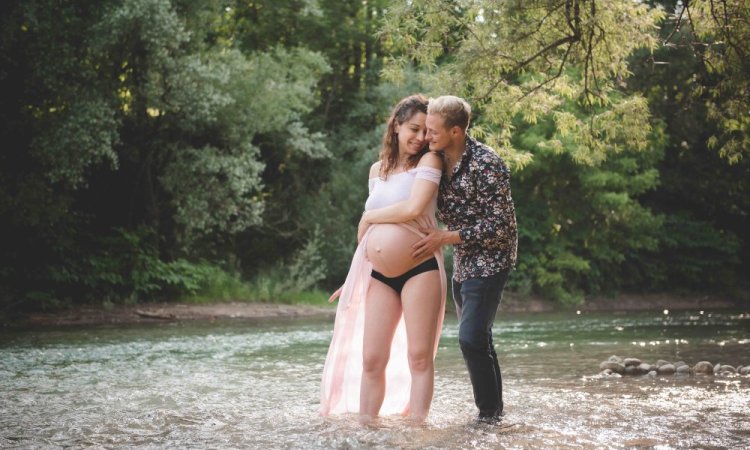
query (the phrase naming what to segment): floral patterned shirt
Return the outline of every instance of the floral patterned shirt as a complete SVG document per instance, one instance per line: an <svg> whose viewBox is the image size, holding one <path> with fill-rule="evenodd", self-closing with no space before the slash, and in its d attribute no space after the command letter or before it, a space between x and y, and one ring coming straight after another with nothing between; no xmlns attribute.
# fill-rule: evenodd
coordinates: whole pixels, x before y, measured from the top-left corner
<svg viewBox="0 0 750 450"><path fill-rule="evenodd" d="M493 149L467 136L464 155L454 168L450 177L443 176L440 183L438 201L438 218L451 230L458 230L463 243L454 245L454 280L461 282L471 278L485 277L514 268L517 256L517 226L510 186L510 171Z"/></svg>

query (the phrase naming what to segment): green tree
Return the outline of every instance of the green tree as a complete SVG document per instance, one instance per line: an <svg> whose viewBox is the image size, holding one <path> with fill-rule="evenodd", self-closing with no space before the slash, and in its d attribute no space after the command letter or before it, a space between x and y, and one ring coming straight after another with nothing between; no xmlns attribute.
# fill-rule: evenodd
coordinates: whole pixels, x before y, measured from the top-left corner
<svg viewBox="0 0 750 450"><path fill-rule="evenodd" d="M260 225L267 200L261 176L265 166L257 141L276 133L278 147L314 160L329 156L320 135L309 131L302 118L317 105L315 85L328 68L320 54L302 49L275 48L244 54L216 38L223 8L219 2L175 2L156 0L69 3L41 0L26 2L5 2L0 50L3 65L2 80L2 137L10 149L2 154L0 213L12 230L4 235L3 258L2 283L9 296L32 291L73 298L85 295L121 297L138 293L134 264L127 254L148 255L152 279L143 285L170 284L170 279L158 270L160 263L208 258L221 263L232 256L215 250L231 250L231 236Z"/></svg>
<svg viewBox="0 0 750 450"><path fill-rule="evenodd" d="M643 259L643 265L648 266L650 273L659 274L673 285L695 290L712 290L737 291L750 262L750 225L748 221L750 178L750 162L744 157L733 162L728 156L707 146L711 136L722 136L720 123L710 119L708 110L715 107L710 93L718 80L738 76L729 72L707 76L701 52L694 51L698 45L689 25L688 11L683 8L676 9L676 2L659 2L665 10L673 12L662 23L660 33L662 41L666 43L653 52L638 52L630 63L634 74L628 81L629 87L643 93L647 99L654 119L663 124L667 139L664 158L657 164L662 182L658 188L642 197L642 202L665 215L661 251ZM724 82L738 83L728 79ZM737 93L724 92L733 96Z"/></svg>
<svg viewBox="0 0 750 450"><path fill-rule="evenodd" d="M264 255L286 261L291 270L297 250L308 244L316 229L320 229L326 238L320 241L319 251L328 268L326 285L331 288L345 276L355 241L355 227L365 199L367 169L377 156L382 123L395 94L379 87L379 72L382 66L382 48L376 33L389 1L381 0L364 2L357 0L263 0L250 2L233 2L227 10L223 27L223 39L232 42L244 52L266 51L276 46L287 48L302 47L318 52L324 57L332 69L321 77L317 86L322 101L306 118L306 124L323 133L330 158L311 159L293 151L279 151L278 144L285 132L270 133L255 141L266 164L263 176L267 197L262 226L240 236L237 241L240 253ZM262 270L266 261L259 259L244 261L245 270L252 272Z"/></svg>
<svg viewBox="0 0 750 450"><path fill-rule="evenodd" d="M664 126L667 115L652 118L648 100L660 92L639 90L642 82L631 78L634 69L644 76L642 61L658 62L661 42L682 39L683 34L660 33L671 9L643 2L582 0L545 0L525 2L498 0L469 1L425 0L396 4L389 12L382 34L393 50L384 73L392 80L403 80L409 67L417 67L419 79L434 93L452 93L466 97L477 111L472 133L492 145L515 168L514 185L520 228L519 270L511 281L518 290L539 292L566 301L579 301L584 294L622 289L668 289L678 285L694 289L730 285L739 245L732 232L703 218L652 200L702 179L675 171L666 171L668 186L659 190L664 155L672 157L671 125ZM699 133L704 127L684 128L690 142L722 146L722 154L735 161L747 135L739 112L747 97L741 58L747 41L742 30L746 7L734 1L690 3L676 14L702 11L692 18L705 29L687 41L702 73L691 69L680 75L682 92L693 90L689 97L703 101L707 115L716 119L718 133ZM745 209L733 192L745 184L734 178L728 184L732 205ZM723 196L714 189L702 189L714 201ZM663 78L650 85L657 89L671 85Z"/></svg>
<svg viewBox="0 0 750 450"><path fill-rule="evenodd" d="M647 105L641 96L633 92L623 95L611 95L622 90L620 84L629 75L628 58L638 47L652 49L657 46L656 25L664 15L662 11L637 2L621 0L610 2L563 0L539 0L524 2L500 0L469 1L421 0L412 2L399 2L391 8L382 33L394 51L385 72L390 79L399 80L406 67L417 64L421 69L423 83L433 92L449 92L466 97L479 112L478 124L489 128L483 131L487 142L496 148L516 167L522 167L531 160L531 155L514 148L511 138L515 119L520 116L531 125L544 116L552 116L558 131L579 141L575 157L582 162L603 161L607 153L621 151L623 143L632 148L644 149L644 134L649 129ZM592 114L585 123L565 112L565 103L571 99L587 106ZM569 67L577 67L575 71L565 70Z"/></svg>
<svg viewBox="0 0 750 450"><path fill-rule="evenodd" d="M659 231L665 219L640 204L639 197L659 184L659 175L655 167L662 153L663 139L657 128L648 137L648 151L627 148L602 160L585 164L575 158L580 144L574 139L554 139L560 132L551 118L529 126L519 122L513 142L517 147L534 155L532 162L515 176L513 190L520 225L518 270L512 285L523 292L536 292L567 303L580 302L585 294L611 293L624 288L632 288L649 279L650 274L637 263L659 247ZM567 113L586 122L586 110L569 101Z"/></svg>
<svg viewBox="0 0 750 450"><path fill-rule="evenodd" d="M675 49L686 48L692 52L695 67L688 86L698 102L704 103L707 117L716 124L716 130L708 138L709 147L718 149L720 155L731 163L736 163L750 152L750 53L750 4L742 0L681 1L675 6L672 30L664 39L665 46Z"/></svg>

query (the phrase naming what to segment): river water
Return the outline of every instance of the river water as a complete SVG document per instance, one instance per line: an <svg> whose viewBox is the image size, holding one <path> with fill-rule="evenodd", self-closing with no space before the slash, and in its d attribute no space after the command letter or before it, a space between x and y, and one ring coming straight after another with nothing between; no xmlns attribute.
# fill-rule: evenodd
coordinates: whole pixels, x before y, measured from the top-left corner
<svg viewBox="0 0 750 450"><path fill-rule="evenodd" d="M436 393L428 423L421 427L409 427L396 417L385 417L373 426L362 427L352 415L323 419L317 414L320 376L333 324L329 319L294 319L263 322L169 323L150 325L46 329L30 331L0 331L0 448L117 448L402 449L648 448L659 449L721 449L750 448L750 376L600 377L598 364L613 354L654 363L657 359L682 360L691 365L702 360L733 365L750 365L750 313L723 311L576 314L568 313L499 316L495 326L497 350L503 367L506 413L502 426L475 425L471 389L458 347L456 318L448 314L436 362Z"/></svg>

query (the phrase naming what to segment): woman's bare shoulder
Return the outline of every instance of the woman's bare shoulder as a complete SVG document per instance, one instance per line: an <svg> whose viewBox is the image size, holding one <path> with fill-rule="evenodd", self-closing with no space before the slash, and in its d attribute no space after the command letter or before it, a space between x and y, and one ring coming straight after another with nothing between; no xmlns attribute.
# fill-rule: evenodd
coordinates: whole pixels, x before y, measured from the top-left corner
<svg viewBox="0 0 750 450"><path fill-rule="evenodd" d="M372 165L369 172L369 178L376 178L378 177L380 172L381 163L380 159L374 163Z"/></svg>

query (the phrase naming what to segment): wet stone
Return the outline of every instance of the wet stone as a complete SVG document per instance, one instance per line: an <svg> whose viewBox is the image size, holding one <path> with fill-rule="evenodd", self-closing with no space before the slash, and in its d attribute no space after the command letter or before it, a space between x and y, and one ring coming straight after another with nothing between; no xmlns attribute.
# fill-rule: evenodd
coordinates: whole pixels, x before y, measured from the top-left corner
<svg viewBox="0 0 750 450"><path fill-rule="evenodd" d="M620 374L624 373L625 369L624 365L620 363L608 361L607 361L600 363L600 369L603 370L609 369L613 372Z"/></svg>
<svg viewBox="0 0 750 450"><path fill-rule="evenodd" d="M695 365L693 369L694 373L699 374L712 375L714 374L714 370L713 366L710 362L706 361L700 361Z"/></svg>
<svg viewBox="0 0 750 450"><path fill-rule="evenodd" d="M623 358L613 355L606 360L600 363L600 373L605 376L637 376L646 375L650 376L665 375L669 375L690 376L694 374L699 375L717 375L730 376L734 374L750 375L750 366L744 366L742 365L734 366L718 363L715 365L708 361L701 361L692 366L681 360L674 363L663 360L659 360L654 364L644 363L638 358L627 357Z"/></svg>
<svg viewBox="0 0 750 450"><path fill-rule="evenodd" d="M675 366L672 364L665 364L658 366L657 371L659 375L671 375L675 373Z"/></svg>
<svg viewBox="0 0 750 450"><path fill-rule="evenodd" d="M626 367L631 366L638 366L641 364L641 360L637 358L624 358L623 363Z"/></svg>

